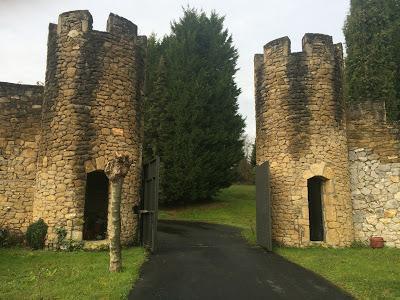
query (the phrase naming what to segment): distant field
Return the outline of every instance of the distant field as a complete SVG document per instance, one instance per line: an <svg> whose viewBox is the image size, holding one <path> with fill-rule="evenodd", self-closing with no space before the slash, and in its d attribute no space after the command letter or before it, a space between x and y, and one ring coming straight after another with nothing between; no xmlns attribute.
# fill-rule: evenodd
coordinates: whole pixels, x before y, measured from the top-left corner
<svg viewBox="0 0 400 300"><path fill-rule="evenodd" d="M400 299L400 250L387 248L379 250L364 248L331 249L315 248L300 249L292 248L275 248L275 252L296 263L321 275L350 293L358 299ZM255 244L255 186L235 185L220 192L215 201L176 209L160 210L160 219L171 219L217 223L231 225L242 228L243 235L251 244Z"/></svg>
<svg viewBox="0 0 400 300"><path fill-rule="evenodd" d="M217 196L215 201L192 205L185 207L169 209L163 209L159 211L159 219L170 219L194 221L199 221L237 226L243 229L242 231L243 235L251 244L255 244L255 228L256 224L255 217L256 212L255 207L255 185L234 185L226 189L221 190Z"/></svg>

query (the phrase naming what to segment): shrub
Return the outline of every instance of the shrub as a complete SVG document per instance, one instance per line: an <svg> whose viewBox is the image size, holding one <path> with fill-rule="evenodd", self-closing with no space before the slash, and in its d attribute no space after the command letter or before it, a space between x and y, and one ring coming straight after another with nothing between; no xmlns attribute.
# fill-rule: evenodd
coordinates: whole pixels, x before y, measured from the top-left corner
<svg viewBox="0 0 400 300"><path fill-rule="evenodd" d="M55 229L57 236L57 244L56 246L57 250L61 249L62 245L64 242L67 234L67 230L63 227L58 227Z"/></svg>
<svg viewBox="0 0 400 300"><path fill-rule="evenodd" d="M22 245L24 241L24 237L22 233L18 231L10 231L9 229L5 228L0 228L0 248L3 248L15 246Z"/></svg>
<svg viewBox="0 0 400 300"><path fill-rule="evenodd" d="M67 230L63 227L58 227L55 229L57 236L57 243L56 248L57 250L68 251L72 251L81 250L83 247L83 241L78 241L71 239L66 239L67 234Z"/></svg>
<svg viewBox="0 0 400 300"><path fill-rule="evenodd" d="M4 228L0 228L0 247L5 247L9 246L9 244L10 234L8 230Z"/></svg>
<svg viewBox="0 0 400 300"><path fill-rule="evenodd" d="M44 219L39 219L39 220L29 225L29 226L26 233L26 239L29 246L33 249L42 249L44 248L45 240L47 233L48 225L42 220Z"/></svg>
<svg viewBox="0 0 400 300"><path fill-rule="evenodd" d="M369 246L368 242L366 241L362 241L356 240L354 241L353 241L350 247L353 248L368 248Z"/></svg>

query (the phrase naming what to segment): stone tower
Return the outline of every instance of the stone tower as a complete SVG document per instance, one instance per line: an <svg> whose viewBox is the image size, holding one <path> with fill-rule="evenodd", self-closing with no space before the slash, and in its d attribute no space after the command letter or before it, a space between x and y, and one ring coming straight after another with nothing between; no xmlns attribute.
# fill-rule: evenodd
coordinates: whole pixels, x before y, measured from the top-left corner
<svg viewBox="0 0 400 300"><path fill-rule="evenodd" d="M302 43L302 52L292 54L290 41L288 37L281 38L264 45L264 54L255 54L256 121L257 129L256 149L257 165L269 160L271 177L272 221L273 240L289 246L307 246L316 242L334 246L347 246L353 241L352 216L352 208L350 192L346 122L342 90L342 79L343 57L341 44L333 44L331 36L317 34L305 34Z"/></svg>
<svg viewBox="0 0 400 300"><path fill-rule="evenodd" d="M33 205L33 221L41 217L49 225L48 242L54 241L55 237L54 227L63 226L67 229L68 237L79 240L91 235L91 239L96 239L93 229L103 226L107 227L107 206L108 182L103 171L106 163L116 152L127 153L133 158L134 162L124 184L121 210L122 214L122 231L121 236L124 243L130 243L135 236L136 220L132 208L139 200L142 140L141 102L144 73L144 48L146 37L137 36L137 26L124 18L111 14L108 19L106 32L92 30L92 15L87 11L73 11L60 14L58 24L50 24L49 29L46 80L42 112L41 133L37 166L36 189ZM86 210L95 211L91 216L86 217ZM92 228L86 230L83 226L92 222ZM92 204L88 203L88 198L92 199Z"/></svg>

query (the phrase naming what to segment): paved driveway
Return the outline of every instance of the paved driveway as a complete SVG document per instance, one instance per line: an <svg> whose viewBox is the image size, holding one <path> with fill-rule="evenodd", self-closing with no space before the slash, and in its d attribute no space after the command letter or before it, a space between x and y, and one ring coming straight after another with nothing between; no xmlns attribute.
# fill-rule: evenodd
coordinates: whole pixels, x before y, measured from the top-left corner
<svg viewBox="0 0 400 300"><path fill-rule="evenodd" d="M224 300L247 299L251 300L256 299L351 299L350 297L319 276L292 263L275 254L267 252L260 248L249 246L241 237L238 229L229 226L175 221L160 221L158 229L159 247L157 253L151 256L148 262L144 264L140 277L128 299L143 300L157 299L170 300L202 299L207 300L220 299Z"/></svg>

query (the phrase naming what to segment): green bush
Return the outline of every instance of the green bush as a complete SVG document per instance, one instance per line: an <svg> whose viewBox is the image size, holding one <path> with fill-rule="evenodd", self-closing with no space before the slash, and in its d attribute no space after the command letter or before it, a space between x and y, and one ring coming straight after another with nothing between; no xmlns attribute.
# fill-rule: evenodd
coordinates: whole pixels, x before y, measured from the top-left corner
<svg viewBox="0 0 400 300"><path fill-rule="evenodd" d="M24 238L23 236L20 232L10 231L9 229L5 228L0 228L0 248L4 248L16 246L24 244L23 243Z"/></svg>
<svg viewBox="0 0 400 300"><path fill-rule="evenodd" d="M4 228L0 228L0 247L5 247L9 246L9 244L10 234L8 230Z"/></svg>
<svg viewBox="0 0 400 300"><path fill-rule="evenodd" d="M67 234L67 230L63 227L58 227L55 229L57 236L57 240L56 249L59 250L72 252L70 251L75 251L83 249L83 245L84 245L83 241L78 241L71 239L66 239Z"/></svg>
<svg viewBox="0 0 400 300"><path fill-rule="evenodd" d="M33 249L42 249L44 248L45 240L47 233L48 225L42 220L44 219L39 219L39 220L35 222L30 225L29 226L26 233L26 239L29 246Z"/></svg>
<svg viewBox="0 0 400 300"><path fill-rule="evenodd" d="M369 246L369 245L368 241L353 241L351 245L351 248L368 248Z"/></svg>

